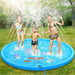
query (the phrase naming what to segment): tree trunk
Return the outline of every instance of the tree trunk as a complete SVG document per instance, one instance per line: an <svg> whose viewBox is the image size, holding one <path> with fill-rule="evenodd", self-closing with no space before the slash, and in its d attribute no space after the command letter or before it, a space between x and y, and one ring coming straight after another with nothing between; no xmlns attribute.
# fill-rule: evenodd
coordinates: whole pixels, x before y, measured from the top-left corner
<svg viewBox="0 0 75 75"><path fill-rule="evenodd" d="M73 7L72 8L72 26L75 27L75 6Z"/></svg>
<svg viewBox="0 0 75 75"><path fill-rule="evenodd" d="M75 2L71 1L73 0L68 0L72 7L72 26L75 27Z"/></svg>

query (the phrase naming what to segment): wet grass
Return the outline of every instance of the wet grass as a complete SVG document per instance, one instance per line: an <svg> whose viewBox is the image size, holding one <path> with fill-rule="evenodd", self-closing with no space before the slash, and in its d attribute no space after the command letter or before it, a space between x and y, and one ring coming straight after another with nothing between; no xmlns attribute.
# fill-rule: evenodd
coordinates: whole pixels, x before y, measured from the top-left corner
<svg viewBox="0 0 75 75"><path fill-rule="evenodd" d="M17 69L13 67L6 64L1 58L0 56L0 75L44 75L43 71L41 72L30 71ZM62 67L52 70L50 70L46 71L46 75L75 75L75 57L70 63ZM75 51L75 28L71 27L64 27L64 30L65 32L62 31L62 29L60 30L64 33L62 33L64 36L64 39L63 36L61 34L61 32L58 30L62 41L67 43L70 44L69 41L70 39L71 44L71 45ZM7 36L10 30L10 28L8 29L0 29L0 52L2 48L2 47L11 42L14 40L14 41L17 40L17 37L11 34L13 33L12 31L7 39ZM47 31L47 27L43 28L44 29L40 28L39 27L38 33L39 31L41 35L42 30L43 30ZM49 34L45 34L43 38L45 38L49 39ZM32 32L31 31L31 28L27 28L26 31L28 33ZM31 36L29 37L30 36L25 36L25 40L27 38L31 38ZM69 39L67 39L68 37Z"/></svg>

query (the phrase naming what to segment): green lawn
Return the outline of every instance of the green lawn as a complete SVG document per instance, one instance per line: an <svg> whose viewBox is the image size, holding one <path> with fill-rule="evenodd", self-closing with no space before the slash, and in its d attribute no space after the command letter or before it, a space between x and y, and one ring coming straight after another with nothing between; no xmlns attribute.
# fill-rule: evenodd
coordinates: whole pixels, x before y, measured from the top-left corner
<svg viewBox="0 0 75 75"><path fill-rule="evenodd" d="M31 71L17 69L13 67L6 64L1 58L0 56L0 75L44 75L43 71L40 72L39 70L39 72ZM60 30L58 30L62 41L67 43L71 45L75 51L75 28L71 27L65 27L62 29L60 26ZM75 57L70 63L62 67L52 70L50 70L46 71L46 75L75 75ZM13 29L10 33L10 35L9 32L11 30L9 29L0 29L0 52L2 48L2 47L7 44L13 41L17 40L16 36L14 36L12 35L13 31ZM38 32L41 32L43 30L47 31L47 30L46 26L45 28L39 28ZM43 38L45 38L49 39L49 34L45 34ZM28 33L30 33L31 32L31 28L27 28L26 31ZM31 38L31 36L29 37L30 36L25 36L25 40L27 38ZM9 36L10 37L6 37L8 36L9 33ZM63 36L62 34L63 31ZM64 31L62 30L64 29Z"/></svg>

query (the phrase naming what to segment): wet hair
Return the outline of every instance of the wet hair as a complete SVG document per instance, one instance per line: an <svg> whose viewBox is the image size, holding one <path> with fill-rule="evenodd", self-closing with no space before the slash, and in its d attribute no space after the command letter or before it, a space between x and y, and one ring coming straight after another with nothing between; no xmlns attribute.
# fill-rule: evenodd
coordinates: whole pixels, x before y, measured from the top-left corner
<svg viewBox="0 0 75 75"><path fill-rule="evenodd" d="M53 16L49 14L48 16L53 17Z"/></svg>
<svg viewBox="0 0 75 75"><path fill-rule="evenodd" d="M36 27L32 27L35 29L36 29Z"/></svg>
<svg viewBox="0 0 75 75"><path fill-rule="evenodd" d="M36 31L37 32L38 32L38 28L37 27L33 27Z"/></svg>
<svg viewBox="0 0 75 75"><path fill-rule="evenodd" d="M17 17L18 20L18 17L22 17L23 16L19 15Z"/></svg>

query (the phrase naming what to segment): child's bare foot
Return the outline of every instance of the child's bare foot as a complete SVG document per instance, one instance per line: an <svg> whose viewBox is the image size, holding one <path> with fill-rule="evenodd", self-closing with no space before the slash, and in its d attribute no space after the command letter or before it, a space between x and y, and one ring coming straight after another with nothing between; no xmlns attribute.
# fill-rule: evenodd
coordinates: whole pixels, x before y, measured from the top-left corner
<svg viewBox="0 0 75 75"><path fill-rule="evenodd" d="M37 53L38 55L39 57L40 55L40 51L39 49Z"/></svg>
<svg viewBox="0 0 75 75"><path fill-rule="evenodd" d="M62 52L59 51L56 53L60 54Z"/></svg>
<svg viewBox="0 0 75 75"><path fill-rule="evenodd" d="M24 48L23 44L22 47L23 48Z"/></svg>
<svg viewBox="0 0 75 75"><path fill-rule="evenodd" d="M12 50L15 51L19 50L19 47L18 46L14 48L16 49Z"/></svg>
<svg viewBox="0 0 75 75"><path fill-rule="evenodd" d="M55 60L51 59L51 63L52 62Z"/></svg>
<svg viewBox="0 0 75 75"><path fill-rule="evenodd" d="M19 47L17 45L17 50L19 50Z"/></svg>
<svg viewBox="0 0 75 75"><path fill-rule="evenodd" d="M48 52L48 55L52 55L52 53L50 52Z"/></svg>
<svg viewBox="0 0 75 75"><path fill-rule="evenodd" d="M34 56L37 55L33 53L32 55Z"/></svg>
<svg viewBox="0 0 75 75"><path fill-rule="evenodd" d="M57 54L58 53L59 55L62 51L63 50L58 50Z"/></svg>
<svg viewBox="0 0 75 75"><path fill-rule="evenodd" d="M58 51L57 53L61 56L62 56L62 51Z"/></svg>

